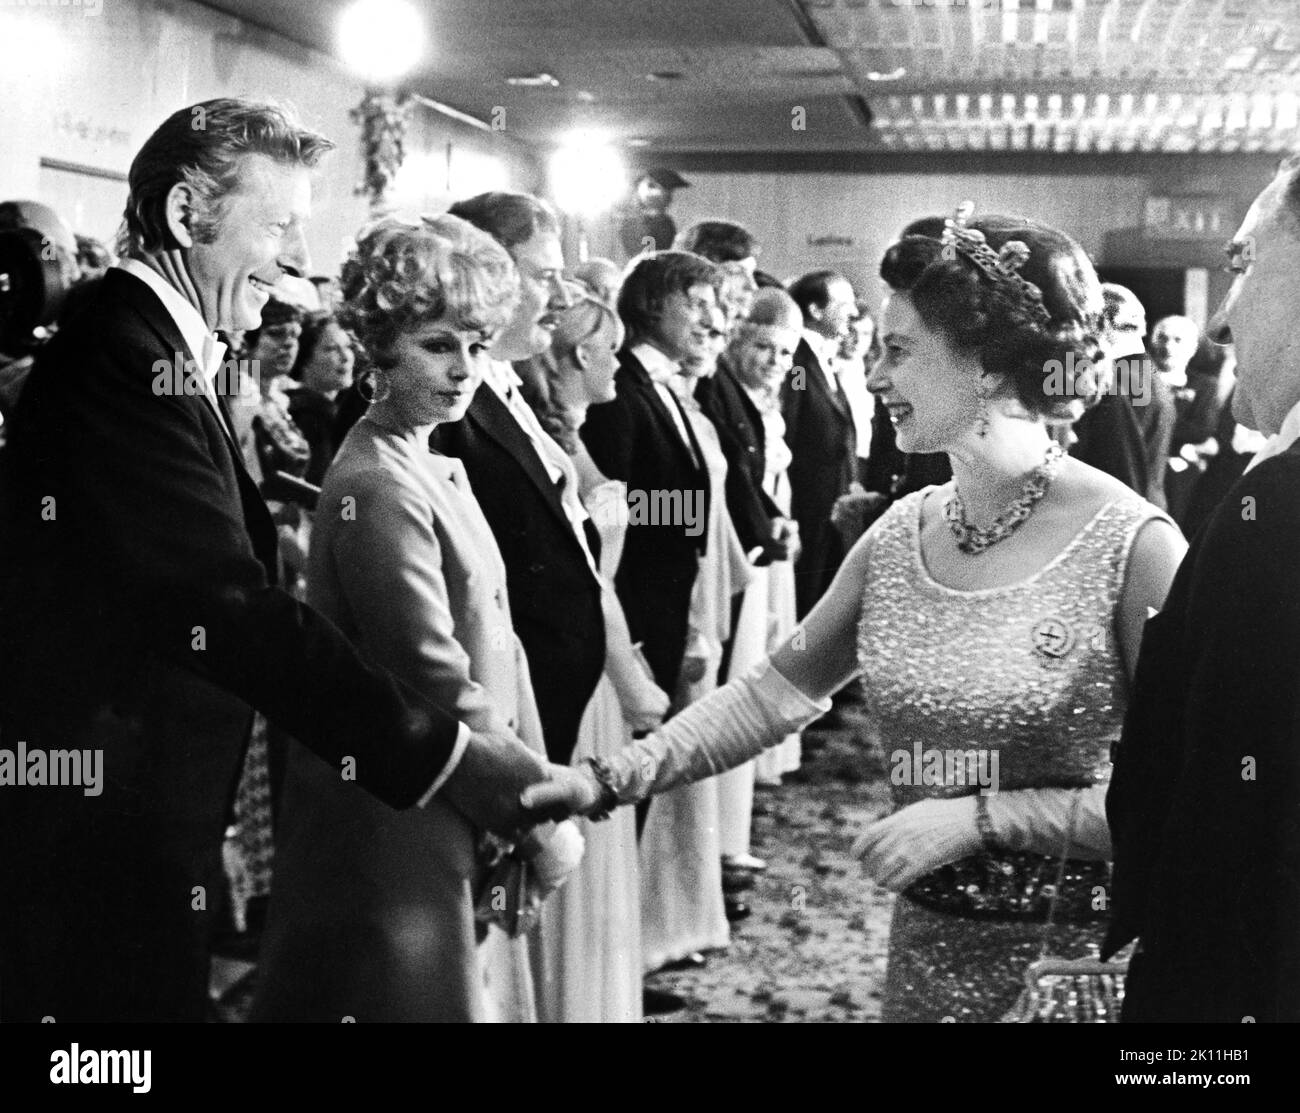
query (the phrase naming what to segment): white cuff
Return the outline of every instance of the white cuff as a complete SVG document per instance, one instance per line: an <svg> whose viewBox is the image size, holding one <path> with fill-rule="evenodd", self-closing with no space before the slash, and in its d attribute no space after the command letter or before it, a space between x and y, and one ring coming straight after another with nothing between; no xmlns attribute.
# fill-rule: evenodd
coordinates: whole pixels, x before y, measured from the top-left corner
<svg viewBox="0 0 1300 1113"><path fill-rule="evenodd" d="M469 744L472 732L465 722L460 722L458 730L457 738L451 755L435 780L429 788L420 798L417 803L417 807L425 807L438 792L454 772L462 759Z"/></svg>

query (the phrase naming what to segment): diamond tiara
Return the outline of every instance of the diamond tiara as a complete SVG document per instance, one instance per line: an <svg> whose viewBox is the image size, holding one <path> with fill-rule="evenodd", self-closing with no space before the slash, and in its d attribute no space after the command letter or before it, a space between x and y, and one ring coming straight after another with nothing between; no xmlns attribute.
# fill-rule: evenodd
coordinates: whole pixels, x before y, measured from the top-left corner
<svg viewBox="0 0 1300 1113"><path fill-rule="evenodd" d="M940 256L947 261L955 260L959 254L970 261L996 283L1009 286L1016 291L1026 310L1043 326L1051 324L1051 317L1044 303L1042 293L1039 287L1021 276L1018 272L1030 256L1029 247L1021 240L1009 240L996 252L989 246L983 233L967 225L975 207L972 202L967 201L958 206L952 218L946 219L941 241L943 248Z"/></svg>

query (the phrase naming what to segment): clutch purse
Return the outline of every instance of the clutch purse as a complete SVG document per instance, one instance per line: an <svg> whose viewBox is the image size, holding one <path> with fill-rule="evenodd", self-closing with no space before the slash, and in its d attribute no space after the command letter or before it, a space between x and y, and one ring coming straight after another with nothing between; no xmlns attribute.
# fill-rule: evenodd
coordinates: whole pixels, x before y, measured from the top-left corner
<svg viewBox="0 0 1300 1113"><path fill-rule="evenodd" d="M1117 1023L1120 1018L1128 961L1102 961L1097 955L1076 960L1048 954L1058 901L1075 829L1080 798L1076 792L1072 802L1068 826L1051 902L1045 924L1038 958L1026 968L1024 979L1025 985L1015 1003L1000 1019L1005 1023Z"/></svg>
<svg viewBox="0 0 1300 1113"><path fill-rule="evenodd" d="M537 922L540 911L540 902L531 881L532 866L507 844L488 836L484 842L489 862L484 879L475 898L475 919L482 936L490 925L495 925L512 939L528 932Z"/></svg>

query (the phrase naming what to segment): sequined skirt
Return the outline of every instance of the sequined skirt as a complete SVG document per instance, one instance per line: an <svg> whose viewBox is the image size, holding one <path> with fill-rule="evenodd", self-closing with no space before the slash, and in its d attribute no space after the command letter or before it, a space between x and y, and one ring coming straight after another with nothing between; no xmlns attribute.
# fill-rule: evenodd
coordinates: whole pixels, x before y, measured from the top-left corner
<svg viewBox="0 0 1300 1113"><path fill-rule="evenodd" d="M996 855L983 853L971 856L924 875L904 892L911 900L930 909L983 920L1045 921L1054 896L1061 865L1060 857L1007 851ZM1105 861L1066 860L1054 920L1059 923L1087 923L1105 919L1106 895L1109 889L1110 867Z"/></svg>
<svg viewBox="0 0 1300 1113"><path fill-rule="evenodd" d="M892 921L882 1018L884 1022L996 1022L1014 1004L1024 985L1025 968L1038 957L1043 943L1045 921L1055 887L1059 858L1020 854L974 856L926 875L897 898ZM1067 864L1049 941L1050 954L1071 958L1095 957L1105 928L1109 870L1107 863L1070 860Z"/></svg>

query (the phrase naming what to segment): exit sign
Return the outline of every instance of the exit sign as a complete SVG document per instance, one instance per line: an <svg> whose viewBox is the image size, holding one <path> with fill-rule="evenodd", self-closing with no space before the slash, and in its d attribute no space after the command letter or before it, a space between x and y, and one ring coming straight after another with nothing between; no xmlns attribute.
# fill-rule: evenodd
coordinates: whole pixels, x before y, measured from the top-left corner
<svg viewBox="0 0 1300 1113"><path fill-rule="evenodd" d="M1227 240L1235 232L1238 222L1232 201L1217 196L1204 195L1175 197L1152 196L1147 198L1144 209L1143 228L1147 239L1172 240Z"/></svg>

